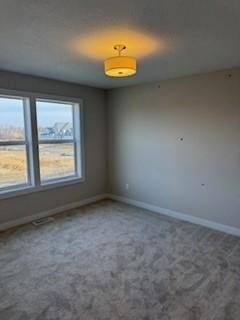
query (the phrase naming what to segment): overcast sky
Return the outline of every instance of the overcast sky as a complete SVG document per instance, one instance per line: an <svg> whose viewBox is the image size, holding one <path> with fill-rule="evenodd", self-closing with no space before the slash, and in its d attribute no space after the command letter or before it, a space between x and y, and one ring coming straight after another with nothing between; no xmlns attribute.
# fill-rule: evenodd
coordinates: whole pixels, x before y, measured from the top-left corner
<svg viewBox="0 0 240 320"><path fill-rule="evenodd" d="M72 122L72 114L70 105L44 102L38 102L37 104L38 126L43 127L49 127L53 126L57 122ZM22 101L17 99L12 99L0 98L0 127L7 127L11 126L18 127L23 127L23 115L22 111L23 109L22 105Z"/></svg>

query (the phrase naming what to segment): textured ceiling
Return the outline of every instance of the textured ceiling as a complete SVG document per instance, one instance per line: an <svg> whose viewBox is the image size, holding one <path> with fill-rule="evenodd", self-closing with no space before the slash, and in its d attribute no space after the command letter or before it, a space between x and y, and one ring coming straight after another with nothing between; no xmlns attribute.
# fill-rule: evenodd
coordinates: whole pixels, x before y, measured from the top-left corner
<svg viewBox="0 0 240 320"><path fill-rule="evenodd" d="M40 1L32 0L8 0L0 2L0 69L36 75L104 88L110 88L148 82L231 67L240 65L240 0L123 0L119 1L111 0L44 0ZM126 79L115 79L107 78L103 72L103 59L114 54L111 46L120 42L128 46L128 50L125 54L134 55L138 58L138 71L136 76Z"/></svg>

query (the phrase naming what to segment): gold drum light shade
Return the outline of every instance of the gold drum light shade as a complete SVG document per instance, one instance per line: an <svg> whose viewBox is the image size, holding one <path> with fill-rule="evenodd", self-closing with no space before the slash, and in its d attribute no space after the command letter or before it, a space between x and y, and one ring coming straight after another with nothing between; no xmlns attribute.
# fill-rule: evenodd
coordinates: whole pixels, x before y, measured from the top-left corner
<svg viewBox="0 0 240 320"><path fill-rule="evenodd" d="M106 75L112 77L125 77L134 75L136 72L137 65L136 63L136 59L132 57L126 56L121 56L121 51L127 48L123 45L117 45L113 47L115 48L113 49L118 50L119 54L119 56L113 57L111 57L105 60L104 64L105 72Z"/></svg>

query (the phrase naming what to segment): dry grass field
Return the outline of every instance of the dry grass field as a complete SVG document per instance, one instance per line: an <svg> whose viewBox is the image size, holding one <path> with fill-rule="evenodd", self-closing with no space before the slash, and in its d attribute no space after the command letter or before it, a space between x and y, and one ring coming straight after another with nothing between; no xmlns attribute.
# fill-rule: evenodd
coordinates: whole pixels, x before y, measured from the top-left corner
<svg viewBox="0 0 240 320"><path fill-rule="evenodd" d="M74 163L73 150L72 145L68 144L63 144L59 145L40 145L40 152L41 176L44 180L54 178L70 175L74 173ZM5 186L14 184L25 183L27 182L27 172L26 168L27 164L25 150L24 146L13 146L9 147L0 147L0 185Z"/></svg>
<svg viewBox="0 0 240 320"><path fill-rule="evenodd" d="M2 147L0 151L0 182L1 186L6 186L4 185L23 183L27 181L26 171L26 161L24 153L22 148L10 147L12 148L6 148Z"/></svg>

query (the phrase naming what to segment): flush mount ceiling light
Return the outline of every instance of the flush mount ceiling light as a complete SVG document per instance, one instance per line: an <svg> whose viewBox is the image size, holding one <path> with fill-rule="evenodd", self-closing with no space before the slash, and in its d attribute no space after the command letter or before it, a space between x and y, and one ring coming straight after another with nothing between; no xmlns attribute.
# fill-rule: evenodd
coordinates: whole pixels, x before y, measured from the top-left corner
<svg viewBox="0 0 240 320"><path fill-rule="evenodd" d="M118 52L118 56L112 57L109 58L105 60L104 65L105 69L105 73L107 76L114 77L126 77L134 75L136 72L136 59L132 57L126 56L122 56L121 53L127 47L124 45L115 45L114 48Z"/></svg>

